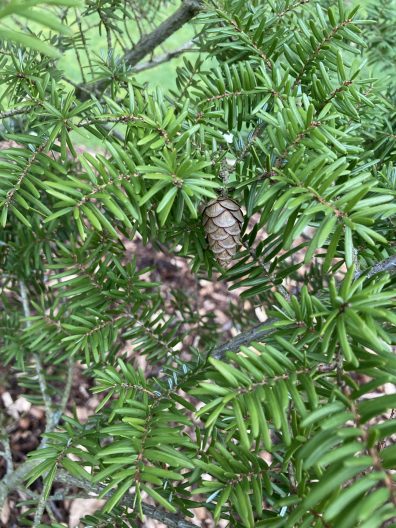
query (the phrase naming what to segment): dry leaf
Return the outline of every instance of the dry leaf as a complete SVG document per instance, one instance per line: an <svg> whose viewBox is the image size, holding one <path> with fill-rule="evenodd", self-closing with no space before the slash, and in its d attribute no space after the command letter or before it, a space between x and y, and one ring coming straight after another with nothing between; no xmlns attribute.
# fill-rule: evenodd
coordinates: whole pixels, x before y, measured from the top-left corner
<svg viewBox="0 0 396 528"><path fill-rule="evenodd" d="M78 528L80 521L84 516L93 514L104 506L106 500L78 498L71 501L69 516L69 528Z"/></svg>
<svg viewBox="0 0 396 528"><path fill-rule="evenodd" d="M10 509L8 501L8 499L6 499L1 510L0 515L0 519L1 523L3 526L7 526L10 515Z"/></svg>

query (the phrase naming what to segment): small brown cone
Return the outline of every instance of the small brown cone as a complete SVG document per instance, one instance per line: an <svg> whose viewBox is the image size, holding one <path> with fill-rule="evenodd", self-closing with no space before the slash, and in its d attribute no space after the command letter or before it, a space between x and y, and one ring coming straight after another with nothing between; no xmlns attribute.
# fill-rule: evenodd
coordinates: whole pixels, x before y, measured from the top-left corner
<svg viewBox="0 0 396 528"><path fill-rule="evenodd" d="M228 267L238 247L243 216L240 206L233 200L224 197L213 200L206 205L203 211L203 224L209 245L217 260L222 267Z"/></svg>

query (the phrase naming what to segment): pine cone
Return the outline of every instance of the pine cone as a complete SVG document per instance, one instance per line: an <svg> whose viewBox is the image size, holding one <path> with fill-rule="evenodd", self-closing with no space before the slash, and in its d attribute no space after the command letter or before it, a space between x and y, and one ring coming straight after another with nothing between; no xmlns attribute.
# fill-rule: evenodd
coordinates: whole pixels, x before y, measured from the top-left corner
<svg viewBox="0 0 396 528"><path fill-rule="evenodd" d="M203 224L209 245L221 267L227 267L235 254L238 246L243 216L240 206L234 201L228 198L219 198L208 203L203 210Z"/></svg>

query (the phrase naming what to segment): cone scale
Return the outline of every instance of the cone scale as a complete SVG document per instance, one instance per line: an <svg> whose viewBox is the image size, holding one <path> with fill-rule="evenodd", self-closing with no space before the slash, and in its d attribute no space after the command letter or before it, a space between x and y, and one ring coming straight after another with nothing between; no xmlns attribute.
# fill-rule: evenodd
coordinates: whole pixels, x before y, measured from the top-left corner
<svg viewBox="0 0 396 528"><path fill-rule="evenodd" d="M243 217L240 206L233 200L229 198L218 198L208 203L203 210L203 222L204 228L210 249L211 249L220 265L224 268L228 267L236 252L239 243L241 228Z"/></svg>

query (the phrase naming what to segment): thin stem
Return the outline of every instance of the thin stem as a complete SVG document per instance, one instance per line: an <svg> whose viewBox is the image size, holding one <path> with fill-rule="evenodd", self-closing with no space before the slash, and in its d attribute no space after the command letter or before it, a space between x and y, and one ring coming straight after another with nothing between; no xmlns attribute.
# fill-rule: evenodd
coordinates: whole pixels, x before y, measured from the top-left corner
<svg viewBox="0 0 396 528"><path fill-rule="evenodd" d="M87 59L90 70L92 76L94 71L91 59L91 55L88 51L88 48L87 43L80 19L76 9L75 10L75 14L77 22L78 29Z"/></svg>
<svg viewBox="0 0 396 528"><path fill-rule="evenodd" d="M288 7L282 11L277 13L276 14L277 17L281 18L292 11L305 4L309 3L310 0L300 0L293 4L292 4Z"/></svg>
<svg viewBox="0 0 396 528"><path fill-rule="evenodd" d="M255 140L261 136L265 128L265 123L259 123L255 128L251 134L245 145L239 155L236 162L240 162L244 160L248 154L251 148L255 142Z"/></svg>
<svg viewBox="0 0 396 528"><path fill-rule="evenodd" d="M358 252L356 248L353 248L352 253L352 257L355 268L355 279L359 277L361 274L360 266L358 256Z"/></svg>
<svg viewBox="0 0 396 528"><path fill-rule="evenodd" d="M396 506L396 489L393 477L393 472L383 466L383 463L380 452L376 443L372 444L370 436L370 425L362 422L358 407L355 401L351 401L350 408L354 416L354 420L358 429L360 429L361 433L360 438L366 445L366 452L371 456L373 468L380 473L383 474L383 479L381 485L387 489L391 500L394 506ZM349 400L351 398L351 391L350 387L346 386L342 390Z"/></svg>
<svg viewBox="0 0 396 528"><path fill-rule="evenodd" d="M44 494L45 488L43 488L43 490L40 496L35 512L33 524L33 528L38 528L41 523L42 518L44 511L46 507L46 499Z"/></svg>
<svg viewBox="0 0 396 528"><path fill-rule="evenodd" d="M107 50L109 55L111 51L113 46L112 47L111 33L110 29L107 23L107 19L103 13L101 9L98 9L98 13L101 21L105 29L106 34L107 46Z"/></svg>
<svg viewBox="0 0 396 528"><path fill-rule="evenodd" d="M60 404L59 409L60 415L61 413L62 415L66 408L69 399L73 381L74 367L74 362L72 357L68 357L67 368L67 375L65 387L62 398Z"/></svg>
<svg viewBox="0 0 396 528"><path fill-rule="evenodd" d="M0 113L0 120L1 120L12 117L18 115L24 114L31 113L31 109L29 106L28 108L24 107L25 108L20 108L8 110Z"/></svg>
<svg viewBox="0 0 396 528"><path fill-rule="evenodd" d="M24 168L18 177L16 182L6 194L6 198L4 202L4 207L9 208L12 204L14 197L15 193L19 190L21 186L23 181L28 174L31 169L32 165L35 163L37 156L43 152L47 146L48 140L47 140L36 149L29 158Z"/></svg>
<svg viewBox="0 0 396 528"><path fill-rule="evenodd" d="M5 476L0 483L0 514L2 511L2 509L9 492L19 487L20 485L25 479L32 469L34 469L40 462L39 460L29 459L8 475Z"/></svg>
<svg viewBox="0 0 396 528"><path fill-rule="evenodd" d="M240 346L249 344L253 341L259 341L263 338L273 333L276 329L273 325L278 319L272 318L246 331L239 334L232 339L220 345L209 351L208 356L218 359L222 359L228 351L239 351Z"/></svg>
<svg viewBox="0 0 396 528"><path fill-rule="evenodd" d="M0 431L0 441L3 445L4 452L0 454L2 455L4 459L6 464L6 475L10 475L12 473L13 469L12 451L11 450L9 438L7 431L5 427L1 426Z"/></svg>
<svg viewBox="0 0 396 528"><path fill-rule="evenodd" d="M185 44L179 48L161 55L153 58L149 61L141 64L134 67L134 72L139 72L156 67L177 57L184 53L188 52L199 51L192 49L193 45L192 41Z"/></svg>
<svg viewBox="0 0 396 528"><path fill-rule="evenodd" d="M41 360L40 356L36 353L34 353L33 356L35 367L36 372L39 383L40 389L44 403L46 412L47 423L52 422L53 416L52 406L52 402L48 392L47 384L45 379L44 372L44 367ZM20 286L21 301L22 303L24 315L26 319L26 328L31 328L31 322L29 319L31 315L28 296L28 292L25 283L21 280L19 284Z"/></svg>
<svg viewBox="0 0 396 528"><path fill-rule="evenodd" d="M48 389L44 374L44 368L39 354L35 353L33 356L36 372L39 382L40 388L46 411L46 432L54 429L59 421L61 415L67 403L72 385L73 371L73 365L71 357L68 361L68 372L65 390L62 398L60 407L56 413L52 409L52 401L48 393ZM25 283L21 279L20 284L20 292L24 315L26 319L26 327L30 329L31 323L29 319L31 316L27 289ZM46 499L43 491L38 502L34 517L33 528L37 528L41 523L42 518L46 505Z"/></svg>

